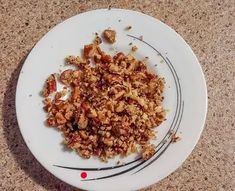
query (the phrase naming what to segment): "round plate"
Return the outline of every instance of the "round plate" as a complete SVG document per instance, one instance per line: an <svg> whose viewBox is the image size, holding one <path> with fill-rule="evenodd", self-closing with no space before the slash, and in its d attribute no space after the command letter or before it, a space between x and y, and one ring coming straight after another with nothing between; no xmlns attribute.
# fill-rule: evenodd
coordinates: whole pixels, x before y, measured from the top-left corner
<svg viewBox="0 0 235 191"><path fill-rule="evenodd" d="M135 190L155 183L168 175L178 168L192 151L196 144L203 129L207 111L207 91L204 76L198 61L193 52L183 39L172 29L158 20L144 14L134 11L118 9L102 9L87 12L70 18L52 29L35 45L25 62L19 77L16 96L16 108L18 121L22 135L28 147L39 162L49 171L60 179L76 187L88 190L118 190ZM95 157L87 160L80 157L74 152L66 149L62 143L63 138L60 132L52 128L47 128L44 123L46 115L42 108L42 98L40 94L46 78L51 74L65 69L64 58L68 55L80 55L84 44L90 44L95 36L95 32L102 33L108 26L117 31L117 42L112 45L102 44L101 47L107 52L113 55L120 51L129 53L131 48L130 43L137 46L139 50L134 54L139 60L148 56L147 65L155 72L166 79L164 106L167 110L167 120L157 128L157 139L152 142L156 145L156 152L153 157L146 161L142 161L139 157L134 154L124 158L115 158L106 163L102 162ZM172 132L180 136L180 141L172 144L171 139ZM131 30L126 30L126 26L132 26ZM120 160L120 164L116 163Z"/></svg>

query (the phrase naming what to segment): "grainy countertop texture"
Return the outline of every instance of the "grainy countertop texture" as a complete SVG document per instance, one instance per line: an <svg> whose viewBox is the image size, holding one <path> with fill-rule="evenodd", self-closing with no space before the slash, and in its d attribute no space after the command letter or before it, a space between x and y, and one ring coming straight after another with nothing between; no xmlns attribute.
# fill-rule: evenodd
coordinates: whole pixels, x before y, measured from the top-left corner
<svg viewBox="0 0 235 191"><path fill-rule="evenodd" d="M186 0L156 1L152 0L136 1L127 0L111 1L94 1L34 0L30 1L24 0L0 0L0 102L1 106L0 125L0 190L25 190L35 190L39 191L50 190L72 191L76 189L59 180L49 173L37 162L24 143L17 124L15 109L15 92L18 75L25 58L37 41L55 25L72 16L88 10L106 8L110 5L116 8L123 8L136 10L157 18L169 25L181 35L193 49L201 64L206 78L208 90L209 102L207 119L205 128L198 144L190 156L179 169L160 182L141 191L199 191L235 191L235 74L235 0L212 0L190 1Z"/></svg>

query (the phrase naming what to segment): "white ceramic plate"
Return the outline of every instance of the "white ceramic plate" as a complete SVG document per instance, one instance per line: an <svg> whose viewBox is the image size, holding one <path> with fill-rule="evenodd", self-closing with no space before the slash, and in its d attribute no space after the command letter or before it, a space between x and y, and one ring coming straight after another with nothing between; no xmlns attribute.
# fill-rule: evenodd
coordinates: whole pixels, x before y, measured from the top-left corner
<svg viewBox="0 0 235 191"><path fill-rule="evenodd" d="M44 36L36 45L28 56L25 62L18 80L16 99L16 107L18 122L24 139L27 145L33 154L44 167L58 178L76 187L88 190L99 190L103 191L118 190L135 190L155 183L168 175L178 168L191 152L195 146L203 129L207 110L207 94L206 85L203 73L199 63L193 52L183 39L172 29L158 20L144 14L135 11L116 9L109 10L105 9L101 9L88 12L75 16L67 20L55 27ZM167 119L162 125L157 128L157 139L153 142L156 146L157 151L155 155L147 161L143 161L134 155L121 159L121 164L117 166L118 157L106 163L101 162L95 158L87 160L80 158L76 153L66 150L61 143L63 139L61 134L53 128L47 128L44 124L46 116L42 108L42 98L39 93L47 77L52 73L58 72L65 69L64 62L64 58L68 55L80 55L82 49L84 45L90 43L94 38L94 32L100 33L109 26L117 31L117 42L112 46L104 44L101 47L112 55L121 50L127 53L131 50L129 44L131 42L139 48L136 54L136 58L142 59L146 56L150 57L147 65L160 75L166 79L166 85L164 107L170 111L167 114ZM176 132L182 139L176 143L170 143L170 131ZM129 25L133 26L131 30L124 30ZM143 35L143 40L139 37Z"/></svg>

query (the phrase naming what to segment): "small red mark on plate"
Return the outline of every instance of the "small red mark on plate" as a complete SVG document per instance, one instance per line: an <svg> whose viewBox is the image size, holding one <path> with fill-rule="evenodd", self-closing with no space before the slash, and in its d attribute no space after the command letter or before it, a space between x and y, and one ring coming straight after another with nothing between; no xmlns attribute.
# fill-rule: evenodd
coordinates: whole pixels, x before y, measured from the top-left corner
<svg viewBox="0 0 235 191"><path fill-rule="evenodd" d="M80 176L81 176L81 178L85 179L87 177L87 173L86 172L82 172Z"/></svg>

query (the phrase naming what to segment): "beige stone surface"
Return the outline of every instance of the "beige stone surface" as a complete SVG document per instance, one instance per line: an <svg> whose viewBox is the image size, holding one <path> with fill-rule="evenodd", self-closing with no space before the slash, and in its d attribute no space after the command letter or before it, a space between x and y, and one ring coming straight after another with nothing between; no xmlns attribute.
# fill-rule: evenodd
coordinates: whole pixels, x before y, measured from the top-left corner
<svg viewBox="0 0 235 191"><path fill-rule="evenodd" d="M0 102L1 106L0 125L0 190L40 190L76 190L76 189L60 181L44 169L35 159L27 148L21 136L17 123L15 111L15 90L18 76L25 57L38 40L54 26L67 18L85 11L100 8L107 8L111 3L112 7L131 9L143 12L161 20L176 30L185 39L195 52L202 66L207 81L209 101L207 120L205 128L199 142L193 152L180 168L163 180L142 191L163 191L167 190L174 191L196 191L200 190L217 191L230 191L235 190L235 78L235 0L214 1L210 0L193 1L182 0L172 1L136 0L103 1L63 0L34 0L30 1L24 0L0 0Z"/></svg>

